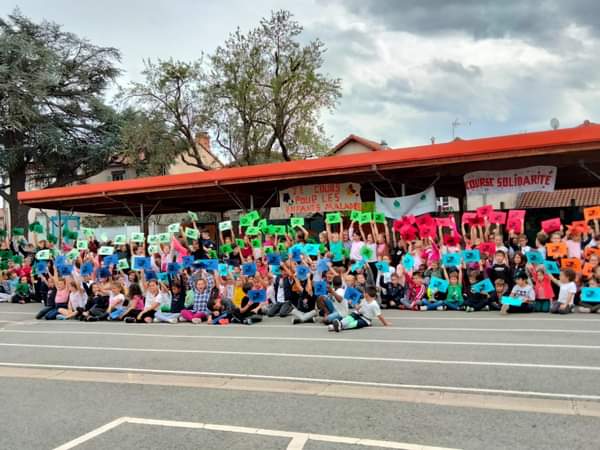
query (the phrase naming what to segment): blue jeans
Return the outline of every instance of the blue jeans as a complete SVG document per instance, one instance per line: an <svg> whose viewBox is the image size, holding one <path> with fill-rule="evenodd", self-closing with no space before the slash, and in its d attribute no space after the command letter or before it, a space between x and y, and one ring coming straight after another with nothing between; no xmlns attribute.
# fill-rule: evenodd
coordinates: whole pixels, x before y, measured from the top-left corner
<svg viewBox="0 0 600 450"><path fill-rule="evenodd" d="M112 320L116 320L125 312L127 308L123 307L117 307L117 308L110 312L110 319Z"/></svg>
<svg viewBox="0 0 600 450"><path fill-rule="evenodd" d="M461 307L463 305L455 302L448 301L443 302L443 304L448 308L446 309L455 310L459 310Z"/></svg>
<svg viewBox="0 0 600 450"><path fill-rule="evenodd" d="M167 313L159 311L158 310L155 314L154 318L159 320L161 322L166 322L173 319L178 319L180 315L179 313Z"/></svg>
<svg viewBox="0 0 600 450"><path fill-rule="evenodd" d="M423 300L422 302L422 306L426 306L427 308L427 310L434 310L441 306L443 306L444 302L440 301L429 301Z"/></svg>
<svg viewBox="0 0 600 450"><path fill-rule="evenodd" d="M230 313L226 312L213 319L211 323L214 325L219 325L219 321L223 319L230 319Z"/></svg>

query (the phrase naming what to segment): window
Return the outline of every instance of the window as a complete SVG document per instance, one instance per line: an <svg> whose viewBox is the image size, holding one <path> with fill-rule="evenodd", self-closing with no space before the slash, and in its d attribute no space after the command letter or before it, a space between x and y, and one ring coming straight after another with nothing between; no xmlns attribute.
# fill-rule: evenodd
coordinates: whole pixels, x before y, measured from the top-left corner
<svg viewBox="0 0 600 450"><path fill-rule="evenodd" d="M111 173L112 177L112 181L120 181L125 179L125 170L119 170L115 171L112 171Z"/></svg>

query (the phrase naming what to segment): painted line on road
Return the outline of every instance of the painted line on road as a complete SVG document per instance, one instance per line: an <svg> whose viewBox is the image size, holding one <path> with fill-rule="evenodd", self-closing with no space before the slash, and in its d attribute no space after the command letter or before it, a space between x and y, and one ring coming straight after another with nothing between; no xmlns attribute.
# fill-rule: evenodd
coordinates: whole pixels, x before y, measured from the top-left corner
<svg viewBox="0 0 600 450"><path fill-rule="evenodd" d="M574 371L600 371L600 366L583 366L548 364L516 363L485 361L447 360L391 358L344 355L310 354L292 353L258 352L214 350L180 349L162 349L138 347L113 347L91 346L77 346L42 344L0 343L2 347L24 348L57 349L84 351L134 352L151 353L231 355L246 357L253 356L284 358L341 360L358 361L405 363L414 364L450 365L471 366L501 367L520 368L569 370Z"/></svg>
<svg viewBox="0 0 600 450"><path fill-rule="evenodd" d="M332 435L325 435L249 427L193 422L127 417L121 417L74 440L55 448L54 450L69 450L121 425L127 424L179 428L214 431L285 438L291 439L287 450L302 450L305 444L310 440L324 442L385 448L411 450L457 450L443 447L436 447L384 440L374 440Z"/></svg>
<svg viewBox="0 0 600 450"><path fill-rule="evenodd" d="M145 333L107 332L84 331L26 330L17 330L1 329L0 333L17 334L67 335L98 336L141 337L145 338L150 337L174 339L196 339L219 340L266 341L331 342L382 344L439 345L498 347L533 348L556 348L567 349L600 350L600 345L551 344L527 343L456 341L416 340L384 339L355 339L338 337L328 338L294 337L270 336L234 336L212 335L177 334Z"/></svg>
<svg viewBox="0 0 600 450"><path fill-rule="evenodd" d="M258 380L274 382L280 381L319 384L376 388L387 388L446 392L451 393L492 394L494 398L501 395L519 396L520 402L525 397L534 397L567 400L600 401L600 395L571 394L565 393L510 390L487 388L477 388L457 386L422 385L412 384L390 383L321 378L285 376L220 372L159 369L151 369L124 367L92 366L12 362L0 362L0 367L62 370L83 371L94 371L112 373L150 374L174 376L192 376L234 379ZM119 383L137 383L126 378L119 377ZM479 401L474 407L485 408L483 401ZM0 370L0 375L10 377L20 377L13 374L5 375ZM297 389L289 393L303 394L302 390ZM53 373L51 380L56 380L60 377ZM170 377L169 385L177 384ZM218 387L214 382L209 388ZM31 376L23 375L25 379ZM578 412L583 414L583 410Z"/></svg>

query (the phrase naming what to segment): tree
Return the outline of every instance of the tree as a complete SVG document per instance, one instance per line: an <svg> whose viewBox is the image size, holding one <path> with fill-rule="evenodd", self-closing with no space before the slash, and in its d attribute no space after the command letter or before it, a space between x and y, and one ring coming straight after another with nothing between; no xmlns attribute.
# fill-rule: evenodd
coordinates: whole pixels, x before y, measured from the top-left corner
<svg viewBox="0 0 600 450"><path fill-rule="evenodd" d="M324 109L333 109L341 94L341 80L329 78L321 73L325 48L324 44L317 38L303 47L298 40L303 28L293 19L289 11L272 12L271 18L261 20L259 27L244 35L238 30L230 36L223 46L219 47L211 58L210 95L217 109L213 122L219 144L228 151L238 164L251 164L258 159L264 160L305 158L324 152L328 147L322 127L319 122L319 113Z"/></svg>
<svg viewBox="0 0 600 450"><path fill-rule="evenodd" d="M154 62L147 60L143 71L144 81L131 83L129 87L123 90L119 96L125 104L129 104L144 112L155 121L165 124L169 139L173 138L178 141L168 148L177 152L170 155L170 159L180 156L186 164L206 170L211 170L210 161L206 161L206 152L210 150L196 139L196 134L206 131L209 125L209 118L204 100L206 76L202 68L201 60L189 63L171 60Z"/></svg>
<svg viewBox="0 0 600 450"><path fill-rule="evenodd" d="M121 130L121 155L128 160L128 164L136 170L137 175L147 176L164 175L173 162L173 155L181 154L187 148L175 131L169 129L160 114L152 113L127 109L123 113L123 124Z"/></svg>
<svg viewBox="0 0 600 450"><path fill-rule="evenodd" d="M32 184L40 188L61 186L84 179L102 170L118 144L119 130L119 116L103 102L102 96L108 85L120 73L115 65L120 56L116 49L95 46L71 33L65 32L57 25L49 22L35 23L15 11L5 19L0 18L0 170L6 183L0 192L10 205L12 227L27 226L27 208L19 205L16 194Z"/></svg>

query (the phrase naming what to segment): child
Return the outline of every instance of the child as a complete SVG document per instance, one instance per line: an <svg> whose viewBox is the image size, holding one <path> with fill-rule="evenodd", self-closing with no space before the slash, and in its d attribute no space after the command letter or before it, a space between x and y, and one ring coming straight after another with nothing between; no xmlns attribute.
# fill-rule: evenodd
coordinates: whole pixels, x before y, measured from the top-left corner
<svg viewBox="0 0 600 450"><path fill-rule="evenodd" d="M494 262L488 272L488 277L493 283L498 279L502 279L505 283L510 286L512 284L510 267L506 263L506 255L502 250L497 250L494 258Z"/></svg>
<svg viewBox="0 0 600 450"><path fill-rule="evenodd" d="M423 278L421 272L416 272L410 277L407 276L408 286L408 299L401 299L401 302L404 308L405 309L409 309L414 311L418 310L419 306L422 306L422 301L426 293L426 289L423 283Z"/></svg>
<svg viewBox="0 0 600 450"><path fill-rule="evenodd" d="M320 309L326 312L322 322L329 324L336 320L340 320L348 315L349 311L348 301L344 298L345 290L342 286L342 280L340 276L335 276L332 281L332 286L328 286L328 296L323 301Z"/></svg>
<svg viewBox="0 0 600 450"><path fill-rule="evenodd" d="M501 302L501 298L506 294L507 287L503 279L498 279L494 282L495 290L489 297L488 301L488 305L491 310L497 311L501 310L502 305Z"/></svg>
<svg viewBox="0 0 600 450"><path fill-rule="evenodd" d="M378 318L384 326L389 326L390 322L386 320L382 314L379 306L376 301L377 291L374 286L368 286L365 290L365 297L355 311L341 320L335 320L329 327L329 331L334 331L338 332L349 329L355 329L371 326L373 319Z"/></svg>
<svg viewBox="0 0 600 450"><path fill-rule="evenodd" d="M406 290L405 286L400 283L400 276L396 273L392 273L390 282L388 282L383 284L382 293L382 306L389 308L398 308L402 305L401 301L405 298Z"/></svg>
<svg viewBox="0 0 600 450"><path fill-rule="evenodd" d="M544 266L537 266L534 273L533 265L527 265L529 272L533 280L535 295L535 312L550 312L550 305L554 297L554 293L552 287L551 277L546 272Z"/></svg>
<svg viewBox="0 0 600 450"><path fill-rule="evenodd" d="M455 310L461 310L463 307L462 282L463 275L462 274L462 267L458 267L458 272L454 271L449 274L448 273L445 267L443 269L445 278L449 282L446 299L443 303L446 309Z"/></svg>
<svg viewBox="0 0 600 450"><path fill-rule="evenodd" d="M31 302L31 287L29 283L29 280L27 276L21 276L15 288L15 294L12 298L12 303L16 303L23 304Z"/></svg>
<svg viewBox="0 0 600 450"><path fill-rule="evenodd" d="M511 297L518 298L522 301L521 306L516 306L505 304L502 305L501 310L502 314L523 312L521 313L529 313L534 311L535 292L528 282L528 278L526 273L519 273L516 277L516 283L511 292Z"/></svg>
<svg viewBox="0 0 600 450"><path fill-rule="evenodd" d="M550 312L554 314L568 314L572 310L574 298L577 291L577 287L575 283L576 273L571 269L565 269L561 271L558 281L554 276L550 275L552 282L559 286L559 293L557 301L552 303Z"/></svg>
<svg viewBox="0 0 600 450"><path fill-rule="evenodd" d="M137 317L144 309L145 302L143 294L140 285L136 282L129 285L128 293L129 301L127 309L121 314L118 320L123 320L127 323L135 323Z"/></svg>
<svg viewBox="0 0 600 450"><path fill-rule="evenodd" d="M480 311L484 309L489 311L489 293L485 292L473 292L472 286L484 279L480 275L481 271L474 269L468 271L468 278L465 290L466 299L464 303L466 312Z"/></svg>

